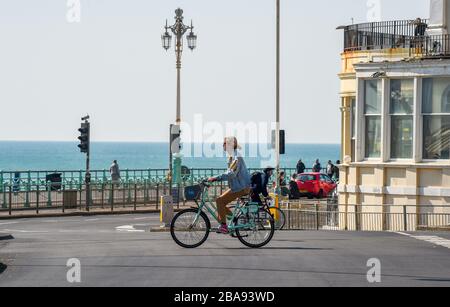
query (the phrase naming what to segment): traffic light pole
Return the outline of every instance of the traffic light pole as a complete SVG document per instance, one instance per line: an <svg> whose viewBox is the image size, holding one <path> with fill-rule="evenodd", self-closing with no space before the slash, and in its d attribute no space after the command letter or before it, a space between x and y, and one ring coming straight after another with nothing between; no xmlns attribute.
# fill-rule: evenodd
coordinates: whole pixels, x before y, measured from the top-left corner
<svg viewBox="0 0 450 307"><path fill-rule="evenodd" d="M87 120L86 122L88 126L88 147L86 155L86 176L85 180L86 188L86 210L88 211L90 210L91 200L91 195L90 190L91 192L90 185L91 178L90 169L90 124Z"/></svg>
<svg viewBox="0 0 450 307"><path fill-rule="evenodd" d="M86 154L86 171L85 177L86 199L86 210L89 211L90 209L91 201L90 184L91 180L90 167L90 130L89 115L80 119L85 122L81 124L81 128L79 129L80 135L79 139L80 143L79 147L81 152Z"/></svg>

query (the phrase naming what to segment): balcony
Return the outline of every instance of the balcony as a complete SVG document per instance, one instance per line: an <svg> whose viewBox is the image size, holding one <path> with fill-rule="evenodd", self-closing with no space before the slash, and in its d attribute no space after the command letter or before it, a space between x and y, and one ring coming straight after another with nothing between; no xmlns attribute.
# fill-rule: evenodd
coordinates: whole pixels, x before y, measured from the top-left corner
<svg viewBox="0 0 450 307"><path fill-rule="evenodd" d="M357 24L337 28L344 30L344 52L396 49L408 49L410 57L435 58L450 57L450 35L427 35L428 21L424 19L420 22L413 20L404 20Z"/></svg>

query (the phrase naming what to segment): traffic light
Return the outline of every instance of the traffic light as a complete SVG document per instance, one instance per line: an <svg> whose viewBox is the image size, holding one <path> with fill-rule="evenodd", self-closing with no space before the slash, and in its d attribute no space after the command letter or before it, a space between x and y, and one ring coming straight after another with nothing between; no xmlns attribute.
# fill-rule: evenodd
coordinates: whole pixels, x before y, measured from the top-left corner
<svg viewBox="0 0 450 307"><path fill-rule="evenodd" d="M80 144L77 146L79 147L81 152L83 153L87 153L89 152L90 138L90 124L88 123L82 123L81 126L81 128L77 130L80 132L80 137L78 137Z"/></svg>
<svg viewBox="0 0 450 307"><path fill-rule="evenodd" d="M285 130L280 130L280 154L283 155L285 154ZM273 150L274 149L276 149L276 130L272 130L272 139L271 141Z"/></svg>

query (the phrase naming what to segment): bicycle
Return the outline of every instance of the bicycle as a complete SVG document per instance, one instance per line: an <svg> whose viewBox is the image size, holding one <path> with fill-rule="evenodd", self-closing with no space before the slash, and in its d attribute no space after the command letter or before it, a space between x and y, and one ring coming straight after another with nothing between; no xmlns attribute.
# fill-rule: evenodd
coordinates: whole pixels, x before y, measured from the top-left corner
<svg viewBox="0 0 450 307"><path fill-rule="evenodd" d="M215 207L208 199L208 191L211 186L206 181L202 181L201 183L195 186L185 188L185 199L196 202L197 208L186 209L178 213L172 221L170 228L171 235L176 244L184 248L197 248L204 244L207 240L211 231L211 222L207 214L209 214L215 220L219 222ZM245 201L239 201L234 207L232 216L228 224L228 228L232 237L237 237L241 243L250 248L260 248L265 246L272 240L275 230L274 219L270 212L260 207L259 204Z"/></svg>

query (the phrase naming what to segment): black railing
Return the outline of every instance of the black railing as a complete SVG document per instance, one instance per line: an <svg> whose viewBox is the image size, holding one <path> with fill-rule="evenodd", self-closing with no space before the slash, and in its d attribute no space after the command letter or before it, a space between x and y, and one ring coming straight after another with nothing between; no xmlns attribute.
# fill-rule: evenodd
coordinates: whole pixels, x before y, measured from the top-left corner
<svg viewBox="0 0 450 307"><path fill-rule="evenodd" d="M421 39L420 43L422 49L420 53L425 57L445 57L450 56L450 35L436 35L434 36L426 36L419 38Z"/></svg>
<svg viewBox="0 0 450 307"><path fill-rule="evenodd" d="M417 39L421 37L425 36L429 21L424 19L419 22L416 20L409 20L391 21L368 23L352 25L342 27L344 30L344 51L373 50L391 48L413 48L417 46Z"/></svg>

